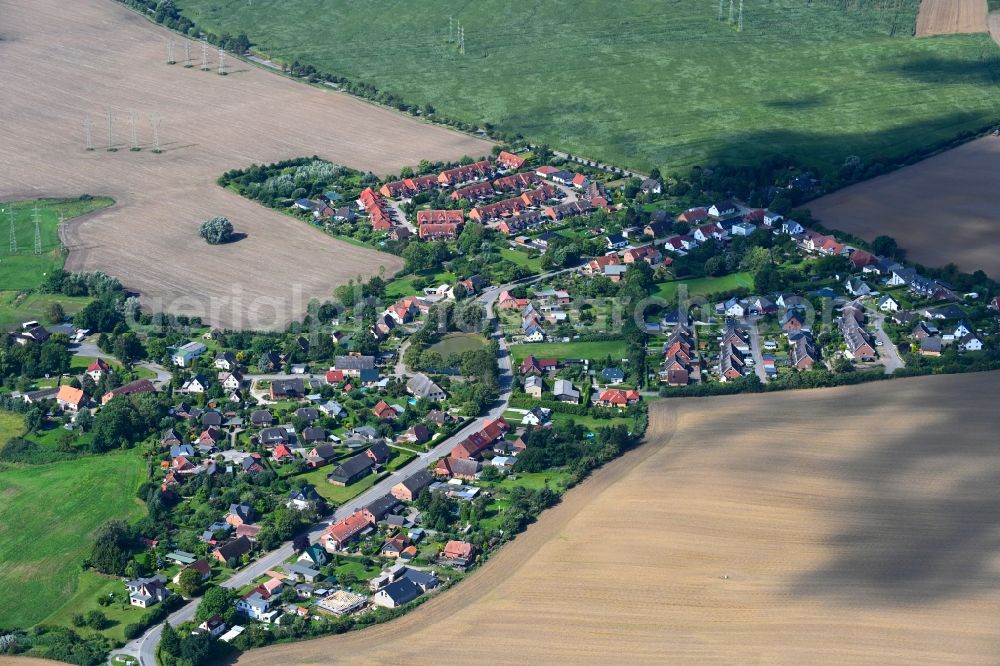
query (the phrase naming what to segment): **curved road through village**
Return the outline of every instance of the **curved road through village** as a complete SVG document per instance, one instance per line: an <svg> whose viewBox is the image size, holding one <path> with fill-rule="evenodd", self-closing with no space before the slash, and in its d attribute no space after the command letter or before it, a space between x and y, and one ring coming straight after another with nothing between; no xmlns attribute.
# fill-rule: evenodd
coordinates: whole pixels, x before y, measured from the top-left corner
<svg viewBox="0 0 1000 666"><path fill-rule="evenodd" d="M330 518L311 527L308 533L310 541L317 542L330 523L343 518L389 492L392 486L450 453L461 441L484 427L485 421L499 418L507 408L511 396L512 380L511 358L506 345L495 326L493 336L499 343L498 363L500 371L500 397L485 415L481 416L431 450L421 454L413 461L377 483L371 488L339 507ZM235 574L221 585L228 588L240 588L282 563L294 553L290 540L277 549L262 556ZM137 658L142 666L156 666L155 650L161 636L163 624L159 624L149 629L141 636L131 641L122 649L112 653L128 655ZM173 626L194 619L200 599L195 598L169 616L168 620ZM493 307L502 291L512 285L506 285L487 289L478 299L484 305L489 318L493 321ZM547 274L532 279L543 279Z"/></svg>

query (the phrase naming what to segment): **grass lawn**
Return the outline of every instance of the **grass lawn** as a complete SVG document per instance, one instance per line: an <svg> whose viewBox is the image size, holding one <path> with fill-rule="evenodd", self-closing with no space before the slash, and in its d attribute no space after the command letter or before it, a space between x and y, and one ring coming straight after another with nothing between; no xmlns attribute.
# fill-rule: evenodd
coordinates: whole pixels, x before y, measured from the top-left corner
<svg viewBox="0 0 1000 666"><path fill-rule="evenodd" d="M480 125L491 123L502 130L579 155L643 169L655 166L672 170L719 159L745 163L770 155L791 155L833 170L851 154L870 162L875 157L899 157L995 121L1000 52L986 34L913 38L918 1L845 3L839 0L762 0L746 7L742 31L719 15L717 2L638 0L612 5L596 0L514 3L492 0L461 4L440 0L416 3L295 0L176 0L178 8L202 27L218 34L246 32L258 51L285 63L297 61L395 93L414 104L432 103L439 114ZM449 16L460 22L465 32L465 54L449 39Z"/></svg>
<svg viewBox="0 0 1000 666"><path fill-rule="evenodd" d="M431 346L429 349L438 353L446 360L451 353L461 354L467 351L473 351L481 349L487 345L487 341L483 336L473 333L452 333L445 336L438 342Z"/></svg>
<svg viewBox="0 0 1000 666"><path fill-rule="evenodd" d="M386 284L385 300L394 301L406 296L416 295L421 292L413 284L414 280L421 279L429 279L428 286L436 287L442 284L448 284L453 285L458 279L455 274L445 271L423 271L417 274L412 273L397 277Z"/></svg>
<svg viewBox="0 0 1000 666"><path fill-rule="evenodd" d="M541 256L536 252L530 252L521 251L511 248L505 248L500 251L501 256L515 264L526 268L534 273L538 273L542 272L541 265Z"/></svg>
<svg viewBox="0 0 1000 666"><path fill-rule="evenodd" d="M416 454L394 449L395 455L385 467L390 471L395 471L404 466L416 458Z"/></svg>
<svg viewBox="0 0 1000 666"><path fill-rule="evenodd" d="M0 446L11 439L19 436L24 433L24 421L21 415L11 412L0 410Z"/></svg>
<svg viewBox="0 0 1000 666"><path fill-rule="evenodd" d="M111 518L134 519L145 510L134 494L145 475L145 466L136 452L122 452L0 472L0 578L5 594L0 597L0 626L26 627L41 621L64 606L75 593L80 583L80 563L89 553L93 534L100 525Z"/></svg>
<svg viewBox="0 0 1000 666"><path fill-rule="evenodd" d="M500 484L500 487L511 487L518 486L534 490L538 490L547 486L552 489L560 493L566 489L566 485L570 476L570 472L554 470L532 473L514 473L515 478L506 477Z"/></svg>
<svg viewBox="0 0 1000 666"><path fill-rule="evenodd" d="M46 323L46 311L52 303L57 302L61 304L67 314L72 315L79 311L90 301L90 297L71 297L60 294L26 293L7 290L0 290L0 329L11 329L25 321L36 320Z"/></svg>
<svg viewBox="0 0 1000 666"><path fill-rule="evenodd" d="M583 416L559 413L554 412L551 416L553 423L567 423L571 421L592 431L602 428L620 424L631 425L632 421L631 419L624 417L608 419L600 419L588 415Z"/></svg>
<svg viewBox="0 0 1000 666"><path fill-rule="evenodd" d="M513 360L517 364L530 355L540 358L553 358L560 359L573 358L597 360L606 359L609 355L613 358L620 358L624 347L619 339L609 341L591 341L560 343L532 343L511 345L510 350Z"/></svg>
<svg viewBox="0 0 1000 666"><path fill-rule="evenodd" d="M79 576L74 594L66 600L64 605L43 620L45 624L58 625L72 628L72 617L77 613L84 614L91 610L98 610L105 614L109 621L108 625L101 633L116 640L125 641L124 626L139 621L149 611L128 604L124 586L119 578L90 571L82 571ZM112 592L116 593L119 601L109 606L102 606L97 603L98 598L106 597Z"/></svg>
<svg viewBox="0 0 1000 666"><path fill-rule="evenodd" d="M371 474L349 486L338 486L327 482L327 475L334 469L336 465L328 465L304 474L300 476L316 487L317 492L327 500L338 506L352 499L372 486L380 479L382 475Z"/></svg>
<svg viewBox="0 0 1000 666"><path fill-rule="evenodd" d="M671 301L676 299L679 285L686 284L689 296L702 296L710 294L729 291L739 288L753 288L753 276L746 272L740 272L718 277L709 277L687 280L675 280L658 285L652 295Z"/></svg>

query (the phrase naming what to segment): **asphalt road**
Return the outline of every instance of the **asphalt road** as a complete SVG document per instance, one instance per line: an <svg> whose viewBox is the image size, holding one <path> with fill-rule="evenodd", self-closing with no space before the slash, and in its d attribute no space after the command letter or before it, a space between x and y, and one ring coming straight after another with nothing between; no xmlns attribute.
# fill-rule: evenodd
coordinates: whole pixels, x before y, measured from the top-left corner
<svg viewBox="0 0 1000 666"><path fill-rule="evenodd" d="M883 328L883 324L885 317L881 312L874 315L874 323L873 325L876 337L883 344L877 350L882 359L885 366L885 374L892 374L899 368L905 367L905 363L900 356L896 347L889 336Z"/></svg>

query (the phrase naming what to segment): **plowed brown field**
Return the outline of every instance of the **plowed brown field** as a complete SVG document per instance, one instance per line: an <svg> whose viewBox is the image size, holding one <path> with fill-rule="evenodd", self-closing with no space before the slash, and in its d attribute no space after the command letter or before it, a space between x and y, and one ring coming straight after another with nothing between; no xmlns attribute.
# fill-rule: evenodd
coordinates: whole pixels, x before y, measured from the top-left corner
<svg viewBox="0 0 1000 666"><path fill-rule="evenodd" d="M239 661L246 664L405 663L543 664L584 663L854 664L995 664L1000 650L1000 532L1000 451L995 437L1000 375L994 373L909 379L837 389L657 402L647 443L596 473L468 579L400 620L355 633L248 652Z"/></svg>
<svg viewBox="0 0 1000 666"><path fill-rule="evenodd" d="M128 287L140 291L149 307L204 315L217 325L276 326L303 312L309 297L328 297L333 287L356 275L399 270L399 258L335 240L307 226L219 188L214 181L227 169L311 154L363 170L385 173L425 160L451 159L490 152L490 144L334 93L310 87L228 58L229 76L216 75L218 54L209 50L212 72L166 64L168 42L174 39L176 58L184 60L183 40L109 0L0 0L0 200L41 196L75 196L85 192L113 196L118 204L66 230L65 241L71 250L66 266L74 270L103 270L121 278ZM199 222L216 215L228 216L245 239L231 245L210 247L196 235ZM154 155L150 115L159 115L163 154ZM130 112L138 114L137 137L144 150L130 152ZM89 114L96 151L85 152L84 120ZM118 152L107 152L107 110L114 116L113 143ZM193 43L193 55L200 65L201 45Z"/></svg>
<svg viewBox="0 0 1000 666"><path fill-rule="evenodd" d="M922 0L917 18L916 29L916 36L926 36L944 34L987 32L987 0Z"/></svg>
<svg viewBox="0 0 1000 666"><path fill-rule="evenodd" d="M928 266L943 266L951 262L968 272L982 269L995 279L1000 277L1000 214L996 204L1000 170L1000 138L988 136L880 177L851 186L805 204L826 227L850 232L868 240L880 235L892 235L908 253L908 258Z"/></svg>

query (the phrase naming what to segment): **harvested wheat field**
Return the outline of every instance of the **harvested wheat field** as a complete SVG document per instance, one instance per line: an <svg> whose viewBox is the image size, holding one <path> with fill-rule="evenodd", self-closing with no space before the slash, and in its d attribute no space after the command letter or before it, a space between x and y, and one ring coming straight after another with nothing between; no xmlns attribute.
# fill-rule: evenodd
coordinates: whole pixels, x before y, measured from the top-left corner
<svg viewBox="0 0 1000 666"><path fill-rule="evenodd" d="M1000 396L1000 375L996 373L907 379L848 388L658 402L653 408L649 442L595 474L466 581L397 621L352 634L247 652L240 664L425 663L989 664L1000 654L1000 499L996 404Z"/></svg>
<svg viewBox="0 0 1000 666"><path fill-rule="evenodd" d="M908 259L930 266L943 266L951 262L968 272L982 269L994 278L1000 277L1000 211L997 207L997 193L1000 180L1000 138L991 136L982 138L880 177L851 186L806 204L815 216L827 227L852 233L869 240L882 234L894 237L907 252Z"/></svg>
<svg viewBox="0 0 1000 666"><path fill-rule="evenodd" d="M917 17L916 28L916 37L944 34L987 32L987 0L922 0Z"/></svg>
<svg viewBox="0 0 1000 666"><path fill-rule="evenodd" d="M217 75L218 53L209 52L211 71L166 64L168 41L174 40L177 59L184 60L184 40L108 0L0 0L0 119L0 200L43 196L70 197L85 193L110 195L118 205L67 229L63 241L71 248L67 269L107 271L141 293L150 308L201 314L218 325L274 326L302 313L310 297L328 297L333 287L356 275L398 271L403 263L396 257L335 240L310 227L219 188L214 182L227 169L311 154L363 170L388 173L424 159L437 160L489 153L490 144L334 93L313 88L228 58L228 76ZM199 222L216 215L227 216L246 238L232 245L210 247L196 235ZM153 154L152 115L158 116L163 154ZM89 114L95 151L85 151L84 121ZM131 152L131 112L136 113L139 152ZM114 152L108 152L107 109L112 110ZM192 55L201 63L201 45L193 44Z"/></svg>

